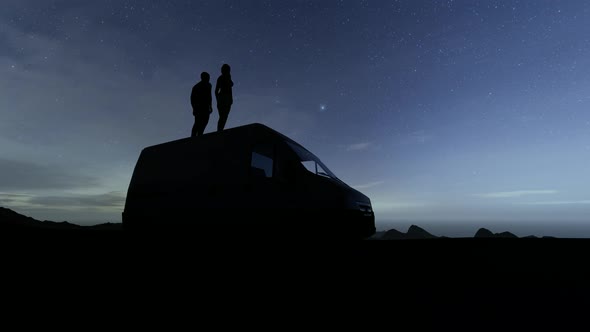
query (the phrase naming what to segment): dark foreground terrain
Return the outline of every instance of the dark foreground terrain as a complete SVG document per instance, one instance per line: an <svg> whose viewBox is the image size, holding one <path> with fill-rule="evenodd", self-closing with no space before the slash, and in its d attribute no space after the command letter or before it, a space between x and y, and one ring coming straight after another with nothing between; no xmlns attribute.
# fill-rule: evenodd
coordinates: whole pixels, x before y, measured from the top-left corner
<svg viewBox="0 0 590 332"><path fill-rule="evenodd" d="M489 237L455 239L447 238L411 239L388 241L340 241L328 238L324 241L311 241L280 236L253 240L248 237L228 237L223 234L211 234L205 237L189 233L167 233L131 234L112 226L92 229L4 229L0 232L3 278L6 291L14 291L19 299L29 303L34 297L36 306L51 305L58 298L66 298L72 304L88 301L107 301L109 310L131 315L130 308L167 308L185 315L200 315L232 320L238 317L256 325L279 319L287 328L316 318L327 319L334 324L358 320L367 327L384 322L389 326L409 325L414 327L473 326L476 331L491 327L530 328L531 324L561 328L576 325L582 320L589 306L589 282L590 240L580 239ZM142 309L140 319L147 319Z"/></svg>

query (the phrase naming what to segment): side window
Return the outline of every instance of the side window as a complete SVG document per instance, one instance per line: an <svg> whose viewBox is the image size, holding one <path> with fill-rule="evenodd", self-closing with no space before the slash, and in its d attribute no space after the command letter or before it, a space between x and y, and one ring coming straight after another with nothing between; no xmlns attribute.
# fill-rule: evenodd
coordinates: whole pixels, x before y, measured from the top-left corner
<svg viewBox="0 0 590 332"><path fill-rule="evenodd" d="M257 144L254 148L252 152L251 165L251 169L253 176L258 177L262 177L269 178L273 177L274 161L274 149L273 145L269 144Z"/></svg>
<svg viewBox="0 0 590 332"><path fill-rule="evenodd" d="M330 177L330 175L326 172L322 166L315 161L311 160L307 160L309 161L301 161L302 165L310 172L317 175L328 177Z"/></svg>
<svg viewBox="0 0 590 332"><path fill-rule="evenodd" d="M313 174L330 178L334 179L338 179L331 171L312 154L299 145L290 142L286 142L292 150L298 157L301 163L305 168L305 169Z"/></svg>
<svg viewBox="0 0 590 332"><path fill-rule="evenodd" d="M312 160L307 160L309 161L301 161L301 164L310 172L314 174L316 174L316 162Z"/></svg>

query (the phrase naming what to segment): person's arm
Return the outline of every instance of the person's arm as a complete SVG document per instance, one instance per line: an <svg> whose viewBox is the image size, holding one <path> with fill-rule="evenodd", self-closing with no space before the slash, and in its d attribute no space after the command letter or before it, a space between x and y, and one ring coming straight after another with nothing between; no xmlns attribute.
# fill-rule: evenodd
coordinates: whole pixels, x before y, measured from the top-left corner
<svg viewBox="0 0 590 332"><path fill-rule="evenodd" d="M196 105L196 99L197 95L196 90L196 84L192 89L190 99L191 105L194 109Z"/></svg>
<svg viewBox="0 0 590 332"><path fill-rule="evenodd" d="M211 84L209 84L208 101L209 109L209 113L212 113L213 109L212 111L212 103L211 88Z"/></svg>
<svg viewBox="0 0 590 332"><path fill-rule="evenodd" d="M233 94L232 89L234 84L232 80L231 79L230 77L229 81L230 85L229 92L230 104L233 104Z"/></svg>
<svg viewBox="0 0 590 332"><path fill-rule="evenodd" d="M218 99L218 98L220 90L220 81L221 77L220 76L216 82L215 91L214 91L216 99L217 101Z"/></svg>

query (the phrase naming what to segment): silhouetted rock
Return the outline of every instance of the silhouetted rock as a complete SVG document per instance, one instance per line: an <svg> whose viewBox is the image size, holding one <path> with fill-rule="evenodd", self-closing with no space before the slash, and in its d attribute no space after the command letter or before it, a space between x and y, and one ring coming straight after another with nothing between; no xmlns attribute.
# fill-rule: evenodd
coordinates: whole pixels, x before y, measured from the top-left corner
<svg viewBox="0 0 590 332"><path fill-rule="evenodd" d="M474 237L477 238L491 238L495 237L493 233L489 230L485 228L480 228L476 233Z"/></svg>
<svg viewBox="0 0 590 332"><path fill-rule="evenodd" d="M401 232L394 229L391 229L387 231L380 237L380 239L385 240L395 240L404 239L406 238L406 234Z"/></svg>
<svg viewBox="0 0 590 332"><path fill-rule="evenodd" d="M497 233L496 232L495 237L500 238L517 238L519 237L509 232L506 231L501 233Z"/></svg>
<svg viewBox="0 0 590 332"><path fill-rule="evenodd" d="M537 239L538 237L534 235L529 235L522 238L528 238Z"/></svg>
<svg viewBox="0 0 590 332"><path fill-rule="evenodd" d="M437 238L437 237L429 233L423 229L415 225L409 227L407 234L394 229L387 230L378 240L394 240L417 239L422 239Z"/></svg>
<svg viewBox="0 0 590 332"><path fill-rule="evenodd" d="M499 233L493 233L489 230L485 228L480 228L476 233L474 237L477 238L518 238L517 236L507 231Z"/></svg>
<svg viewBox="0 0 590 332"><path fill-rule="evenodd" d="M415 225L411 225L408 230L406 234L406 238L409 239L422 239L435 238L437 237L429 233L423 229Z"/></svg>
<svg viewBox="0 0 590 332"><path fill-rule="evenodd" d="M433 238L442 239L449 238L445 236L436 236L431 234L425 230L420 227L415 225L411 225L406 233L401 232L394 229L391 229L383 233L383 236L371 238L374 240L392 240L415 239L429 239ZM480 228L473 237L476 238L519 238L516 235L507 231L499 233L494 233L488 229L484 228ZM530 235L525 238L538 238L534 235ZM550 237L544 236L543 238L552 238Z"/></svg>

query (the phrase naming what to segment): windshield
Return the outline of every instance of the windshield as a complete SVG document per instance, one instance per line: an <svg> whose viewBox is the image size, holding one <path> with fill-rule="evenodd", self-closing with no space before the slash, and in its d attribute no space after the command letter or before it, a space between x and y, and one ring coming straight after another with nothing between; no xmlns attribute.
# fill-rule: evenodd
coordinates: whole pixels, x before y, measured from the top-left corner
<svg viewBox="0 0 590 332"><path fill-rule="evenodd" d="M287 141L288 144L298 156L303 166L310 172L317 175L327 177L338 180L338 178L313 154L302 147Z"/></svg>

